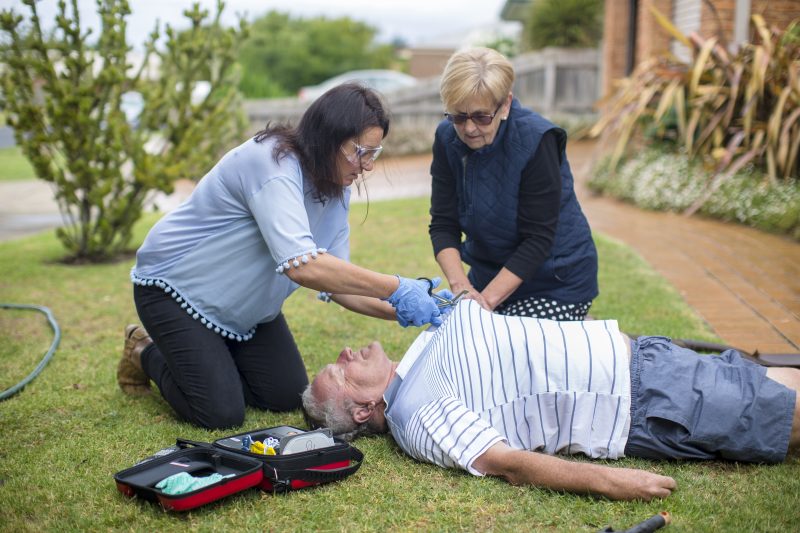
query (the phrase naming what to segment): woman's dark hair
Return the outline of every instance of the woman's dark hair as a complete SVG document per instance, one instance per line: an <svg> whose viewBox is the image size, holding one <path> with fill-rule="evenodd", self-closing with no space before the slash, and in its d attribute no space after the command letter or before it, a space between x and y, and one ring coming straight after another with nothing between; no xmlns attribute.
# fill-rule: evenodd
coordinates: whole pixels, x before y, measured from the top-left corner
<svg viewBox="0 0 800 533"><path fill-rule="evenodd" d="M277 138L273 156L276 161L292 152L298 157L304 174L313 181L319 201L336 198L342 200L343 190L337 170L337 158L344 142L358 136L368 128L377 127L382 129L384 138L389 132L389 114L378 95L372 90L356 83L347 83L332 88L314 101L304 113L296 127L268 125L254 136L256 143L271 137Z"/></svg>

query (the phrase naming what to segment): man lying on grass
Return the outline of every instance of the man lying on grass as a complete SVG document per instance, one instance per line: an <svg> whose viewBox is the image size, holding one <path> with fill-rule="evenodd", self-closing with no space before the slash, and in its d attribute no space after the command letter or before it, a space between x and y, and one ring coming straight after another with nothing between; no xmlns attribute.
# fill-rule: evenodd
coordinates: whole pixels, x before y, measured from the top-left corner
<svg viewBox="0 0 800 533"><path fill-rule="evenodd" d="M399 363L391 362L377 341L357 352L345 347L336 362L323 368L302 395L307 417L349 439L360 434L390 431L400 447L413 458L446 467L462 468L476 475L498 475L512 482L626 500L668 497L676 487L675 479L640 470L567 461L554 454L584 454L590 458L612 459L627 456L661 459L719 459L771 463L779 462L800 443L800 411L794 402L800 385L800 369L757 366L733 351L710 357L674 345L665 337L641 337L633 341L619 331L616 321L561 322L493 314L468 299L458 304L440 328L420 334Z"/></svg>

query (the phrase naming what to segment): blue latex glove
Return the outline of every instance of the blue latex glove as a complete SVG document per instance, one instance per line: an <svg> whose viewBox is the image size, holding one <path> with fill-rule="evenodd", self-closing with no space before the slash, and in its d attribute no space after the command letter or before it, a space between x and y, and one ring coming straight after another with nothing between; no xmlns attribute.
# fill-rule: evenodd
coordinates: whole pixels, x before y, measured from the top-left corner
<svg viewBox="0 0 800 533"><path fill-rule="evenodd" d="M415 280L398 276L400 284L395 292L386 299L395 309L398 323L404 328L410 325L421 326L429 323L435 326L441 325L442 319L435 300L428 294L428 290L437 287L441 282L441 277L431 279L432 287L427 280Z"/></svg>
<svg viewBox="0 0 800 533"><path fill-rule="evenodd" d="M448 299L452 299L455 295L448 289L442 289L438 291L436 291L436 294Z"/></svg>

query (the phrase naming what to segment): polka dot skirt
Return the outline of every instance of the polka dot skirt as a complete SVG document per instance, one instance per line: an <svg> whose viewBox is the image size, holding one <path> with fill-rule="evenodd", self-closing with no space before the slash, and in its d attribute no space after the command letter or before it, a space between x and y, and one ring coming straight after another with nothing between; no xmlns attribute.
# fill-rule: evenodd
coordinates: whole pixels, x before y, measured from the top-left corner
<svg viewBox="0 0 800 533"><path fill-rule="evenodd" d="M521 316L554 320L575 321L586 319L589 309L593 305L591 301L583 303L571 304L566 304L552 299L544 298L532 297L502 304L495 309L495 313L511 316Z"/></svg>

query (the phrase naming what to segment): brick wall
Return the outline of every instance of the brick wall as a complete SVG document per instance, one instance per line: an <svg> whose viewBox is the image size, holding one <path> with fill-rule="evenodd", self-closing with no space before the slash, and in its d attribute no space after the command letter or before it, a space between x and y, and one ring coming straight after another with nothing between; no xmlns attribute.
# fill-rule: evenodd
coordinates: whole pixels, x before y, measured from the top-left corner
<svg viewBox="0 0 800 533"><path fill-rule="evenodd" d="M752 0L751 12L761 14L769 26L774 25L781 29L785 29L792 20L800 17L800 0Z"/></svg>
<svg viewBox="0 0 800 533"><path fill-rule="evenodd" d="M636 44L636 56L637 62L655 55L659 55L668 51L671 39L669 33L660 26L651 11L651 7L657 9L660 13L669 18L672 12L672 0L640 0L639 2L638 21L637 19L638 32Z"/></svg>
<svg viewBox="0 0 800 533"><path fill-rule="evenodd" d="M455 51L455 49L434 48L412 48L410 52L409 67L409 74L414 77L422 79L441 75L448 60Z"/></svg>
<svg viewBox="0 0 800 533"><path fill-rule="evenodd" d="M716 37L721 33L720 42L729 43L734 39L734 31L736 0L714 0L712 3L716 11L716 17L713 9L712 11L707 2L701 2L701 24L700 35L705 38Z"/></svg>
<svg viewBox="0 0 800 533"><path fill-rule="evenodd" d="M602 86L603 94L609 94L613 89L613 80L626 76L627 48L628 44L630 0L605 0L603 54L603 75ZM672 18L673 0L637 0L637 31L635 51L635 62L669 50L671 38L658 24L650 12L648 7L653 6L666 16ZM701 7L701 26L700 35L704 37L713 37L721 30L726 42L731 42L734 38L736 0L712 0L718 16L719 22L704 1ZM800 0L751 0L751 13L757 13L763 16L768 25L785 29L792 20L800 17Z"/></svg>
<svg viewBox="0 0 800 533"><path fill-rule="evenodd" d="M613 91L613 80L626 76L627 46L629 27L629 0L606 0L604 6L604 33L602 57L603 66L601 94L608 95Z"/></svg>
<svg viewBox="0 0 800 533"><path fill-rule="evenodd" d="M701 23L701 36L706 37L716 36L720 29L725 43L731 44L734 40L734 29L736 13L736 0L713 0L713 4L716 10L719 20L714 16L714 12L710 9L706 2L702 2ZM763 16L768 26L774 26L780 29L785 29L793 19L800 18L800 0L751 0L751 14L759 14ZM753 38L752 27L749 32L749 39Z"/></svg>

